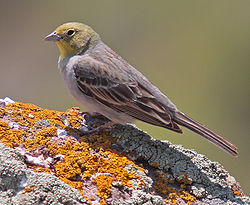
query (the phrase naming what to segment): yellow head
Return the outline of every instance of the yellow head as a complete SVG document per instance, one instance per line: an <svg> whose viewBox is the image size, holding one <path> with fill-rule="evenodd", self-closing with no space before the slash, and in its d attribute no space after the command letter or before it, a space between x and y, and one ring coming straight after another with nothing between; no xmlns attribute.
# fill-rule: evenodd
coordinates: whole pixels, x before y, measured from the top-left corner
<svg viewBox="0 0 250 205"><path fill-rule="evenodd" d="M45 40L52 41L54 41L57 45L60 51L60 58L64 58L72 56L80 53L86 49L90 48L96 45L100 39L99 35L90 27L84 24L75 22L69 22L71 23L66 23L56 28L56 30L47 36L46 35Z"/></svg>

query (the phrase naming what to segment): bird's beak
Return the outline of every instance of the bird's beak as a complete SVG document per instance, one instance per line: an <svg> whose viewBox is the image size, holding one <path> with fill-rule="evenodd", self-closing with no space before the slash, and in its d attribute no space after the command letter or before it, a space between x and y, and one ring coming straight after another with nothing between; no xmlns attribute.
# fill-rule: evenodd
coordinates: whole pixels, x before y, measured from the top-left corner
<svg viewBox="0 0 250 205"><path fill-rule="evenodd" d="M47 35L44 39L44 40L49 41L57 41L61 39L61 36L57 35L56 32L52 32L51 34Z"/></svg>

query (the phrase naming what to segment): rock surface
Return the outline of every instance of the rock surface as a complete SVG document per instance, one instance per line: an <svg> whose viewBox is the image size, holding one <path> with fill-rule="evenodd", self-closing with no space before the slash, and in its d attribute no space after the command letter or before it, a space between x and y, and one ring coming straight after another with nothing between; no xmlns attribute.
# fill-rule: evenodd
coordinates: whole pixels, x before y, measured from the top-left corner
<svg viewBox="0 0 250 205"><path fill-rule="evenodd" d="M17 103L7 98L0 101L0 204L92 204L158 204L250 204L250 200L242 191L239 184L235 180L218 162L211 161L204 156L192 150L188 150L179 145L174 145L166 141L155 140L145 133L131 125L116 125L103 129L97 129L108 120L101 116L92 116L80 112L78 108L73 108L63 112L43 109L31 104Z"/></svg>

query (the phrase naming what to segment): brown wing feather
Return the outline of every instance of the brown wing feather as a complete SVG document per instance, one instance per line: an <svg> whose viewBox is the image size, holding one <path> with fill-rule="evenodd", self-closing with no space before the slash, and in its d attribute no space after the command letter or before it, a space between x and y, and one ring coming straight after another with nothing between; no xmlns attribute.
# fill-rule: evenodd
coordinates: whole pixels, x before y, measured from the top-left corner
<svg viewBox="0 0 250 205"><path fill-rule="evenodd" d="M105 73L105 77L101 75L101 69L106 69L102 65L102 63L96 62L94 68L87 63L84 65L74 67L74 70L78 86L79 89L86 95L94 99L100 103L117 111L118 112L122 112L128 114L134 118L151 124L170 129L176 132L182 133L182 131L176 123L172 121L171 117L166 111L163 105L155 99L155 98L147 89L137 82L130 79L129 81L123 81L115 79ZM99 67L99 72L97 71Z"/></svg>

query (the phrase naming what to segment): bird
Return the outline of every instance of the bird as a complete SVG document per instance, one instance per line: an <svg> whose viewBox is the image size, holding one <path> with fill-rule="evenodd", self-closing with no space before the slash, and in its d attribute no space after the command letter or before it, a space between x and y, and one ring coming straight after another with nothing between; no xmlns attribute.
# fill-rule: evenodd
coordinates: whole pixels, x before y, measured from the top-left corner
<svg viewBox="0 0 250 205"><path fill-rule="evenodd" d="M140 72L121 57L102 41L98 33L94 31L91 27L85 24L77 22L69 22L59 26L51 33L44 38L44 40L55 42L59 49L60 53L58 67L72 96L89 111L99 113L115 123L123 124L132 123L137 120L168 129L178 133L182 133L180 126L185 127L203 137L221 148L228 153L234 156L238 155L237 147L233 144L219 135L182 113L169 98L165 95Z"/></svg>

